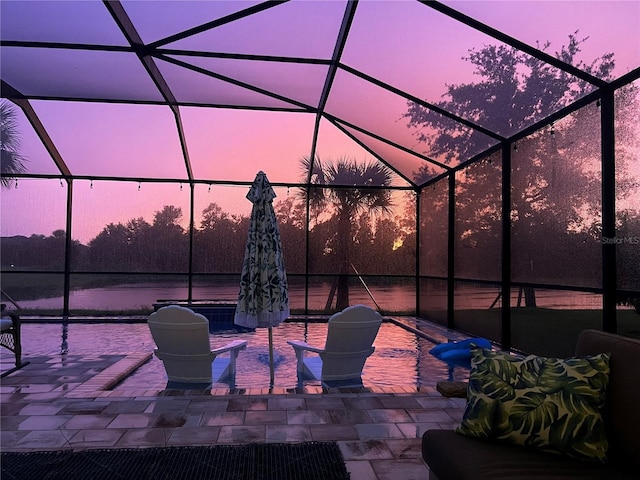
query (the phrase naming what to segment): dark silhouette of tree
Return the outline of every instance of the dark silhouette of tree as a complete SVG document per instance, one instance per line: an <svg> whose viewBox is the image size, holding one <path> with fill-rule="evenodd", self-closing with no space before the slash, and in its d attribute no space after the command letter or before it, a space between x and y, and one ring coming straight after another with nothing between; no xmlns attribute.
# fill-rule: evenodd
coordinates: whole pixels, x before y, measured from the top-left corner
<svg viewBox="0 0 640 480"><path fill-rule="evenodd" d="M118 223L110 223L93 239L89 243L89 265L98 270L127 271L140 271L151 270L150 250L148 243L151 237L148 233L152 226L141 217L129 220L126 224Z"/></svg>
<svg viewBox="0 0 640 480"><path fill-rule="evenodd" d="M360 274L373 275L414 275L416 258L415 253L415 243L405 243L408 237L401 229L401 221L400 217L382 216L372 217L364 211L353 222L354 231L353 236L352 263ZM413 249L407 248L413 244Z"/></svg>
<svg viewBox="0 0 640 480"><path fill-rule="evenodd" d="M162 210L155 212L153 223L149 231L151 238L148 244L148 248L152 254L154 270L164 271L183 272L187 270L188 260L188 238L183 227L179 223L182 218L182 212L181 208L170 205L166 205Z"/></svg>
<svg viewBox="0 0 640 480"><path fill-rule="evenodd" d="M186 272L188 264L188 238L184 229L179 223L182 216L182 210L174 206L165 206L162 210L154 212L154 223L150 224L141 217L129 220L126 224L120 223L110 223L93 239L89 243L90 250L88 263L94 268L115 271L139 271Z"/></svg>
<svg viewBox="0 0 640 480"><path fill-rule="evenodd" d="M297 199L295 195L292 195L274 202L274 210L278 224L282 245L283 252L287 273L304 273L306 265L306 226L305 205Z"/></svg>
<svg viewBox="0 0 640 480"><path fill-rule="evenodd" d="M25 165L26 161L25 157L20 153L21 142L18 127L16 107L5 99L0 99L0 170L2 175L0 179L2 187L10 187L14 180L13 174L26 172Z"/></svg>
<svg viewBox="0 0 640 480"><path fill-rule="evenodd" d="M134 266L137 271L149 271L154 268L153 255L154 257L153 249L149 247L154 240L152 230L152 226L142 217L130 219L126 224L126 237L123 239L125 248L125 261Z"/></svg>
<svg viewBox="0 0 640 480"><path fill-rule="evenodd" d="M212 248L218 242L223 242L222 238L227 237L222 232L226 230L229 231L233 230L229 216L217 203L211 202L203 211L200 229L195 232L194 239L195 248L194 255L194 264L196 269L201 272L223 272L224 270L219 259L224 255L222 249Z"/></svg>
<svg viewBox="0 0 640 480"><path fill-rule="evenodd" d="M7 269L26 270L62 270L64 266L65 244L65 234L63 230L56 230L49 236L34 234L27 238L22 236L8 237L2 237L2 267ZM72 250L72 255L77 256L81 254L82 248L78 241L74 241L71 246Z"/></svg>
<svg viewBox="0 0 640 480"><path fill-rule="evenodd" d="M171 205L167 205L160 211L156 211L154 215L153 227L161 228L165 228L176 232L183 233L184 229L178 224L182 217L182 209Z"/></svg>
<svg viewBox="0 0 640 480"><path fill-rule="evenodd" d="M491 280L499 281L501 277L501 207L501 181L500 154L495 154L485 161L473 164L465 169L456 189L456 210L454 230L456 235L455 252L455 267L456 276L463 278ZM446 233L444 243L446 244Z"/></svg>
<svg viewBox="0 0 640 480"><path fill-rule="evenodd" d="M594 235L600 221L600 135L599 113L595 105L589 105L553 125L534 134L518 143L512 157L512 201L510 214L512 221L512 273L516 280L559 283L559 266L567 262L567 253L575 259L574 268L561 272L566 283L586 280L593 285L599 280L599 249ZM510 47L489 45L477 50L472 48L466 60L473 64L481 81L448 86L446 93L437 105L501 134L508 136L562 108L593 90L589 84ZM492 164L467 168L456 177L456 240L458 249L469 247L475 251L476 267L467 265L460 269L468 275L486 278L487 271L485 261L498 253L501 211L500 159ZM448 162L469 157L488 146L486 136L466 127L456 127L436 113L410 102L406 116L410 126L419 127L418 141L429 143L432 155L442 155ZM576 59L584 39L578 39L576 31L556 55L560 59L604 80L609 80L614 67L613 54L605 54L588 64ZM635 87L630 87L616 99L620 103L636 96ZM532 290L526 292L527 305L535 307L535 297ZM416 172L418 183L427 177L428 171ZM620 187L625 188L625 176L618 176ZM624 159L618 159L616 168L624 168ZM578 242L588 247L576 252ZM625 121L621 128L629 128L632 124ZM422 209L426 215L432 215L431 209ZM548 42L542 49L550 48Z"/></svg>
<svg viewBox="0 0 640 480"><path fill-rule="evenodd" d="M224 212L220 206L216 203L212 202L203 210L201 224L201 229L204 230L212 229L219 225L223 222L229 219L228 213Z"/></svg>
<svg viewBox="0 0 640 480"><path fill-rule="evenodd" d="M370 248L369 248L367 265L369 266L372 273L389 274L395 274L402 273L398 270L399 264L395 249L396 241L398 238L398 227L395 221L391 218L378 218L375 224L375 232L371 232ZM360 249L360 252L365 253L368 249Z"/></svg>
<svg viewBox="0 0 640 480"><path fill-rule="evenodd" d="M200 272L213 273L233 273L238 272L242 266L248 228L248 217L231 215L223 211L219 205L213 202L204 209L200 229L195 232L194 239L195 246L194 261L195 268Z"/></svg>
<svg viewBox="0 0 640 480"><path fill-rule="evenodd" d="M448 85L447 91L436 105L498 133L508 136L564 107L593 89L589 84L551 66L512 47L489 45L479 49L471 49L466 60L475 66L475 74L482 78L481 82ZM419 128L418 141L430 144L432 155L443 156L449 161L468 158L488 146L486 135L467 127L463 127L413 102L408 102L408 112L404 116L411 126ZM581 46L587 39L578 39L577 32L569 36L569 43L556 53L558 58L604 80L609 80L614 67L613 54L605 54L589 64L575 60ZM547 42L541 50L546 50L551 46ZM418 171L417 179L423 178Z"/></svg>
<svg viewBox="0 0 640 480"><path fill-rule="evenodd" d="M420 208L421 212L419 229L420 259L420 275L446 277L448 273L447 267L448 245L448 209L449 205L448 198L449 192L448 183L445 179L423 190L420 197ZM417 237L414 242L418 241Z"/></svg>
<svg viewBox="0 0 640 480"><path fill-rule="evenodd" d="M351 245L354 239L354 231L353 226L359 214L365 212L372 214L379 213L384 214L389 212L392 206L390 186L393 178L393 172L382 164L369 162L359 163L353 158L341 157L336 160L323 162L317 156L312 163L310 157L304 157L301 162L306 182L309 171L311 175L311 186L304 191L309 197L311 207L317 210L326 210L330 205L337 220L336 235L339 274L337 288L336 309L341 310L349 305L349 276L351 269ZM336 188L336 186L349 186L349 188Z"/></svg>

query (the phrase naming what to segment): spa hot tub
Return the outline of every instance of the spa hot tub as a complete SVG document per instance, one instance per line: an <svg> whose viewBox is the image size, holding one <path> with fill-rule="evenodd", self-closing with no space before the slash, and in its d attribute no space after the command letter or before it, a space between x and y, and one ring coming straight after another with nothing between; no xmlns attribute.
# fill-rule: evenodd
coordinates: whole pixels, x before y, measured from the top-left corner
<svg viewBox="0 0 640 480"><path fill-rule="evenodd" d="M225 300L194 300L190 302L186 300L158 300L153 305L155 311L165 306L172 305L176 305L188 308L206 317L209 322L209 333L212 333L223 330L235 330L241 332L246 332L255 330L234 324L234 316L236 308L236 302Z"/></svg>

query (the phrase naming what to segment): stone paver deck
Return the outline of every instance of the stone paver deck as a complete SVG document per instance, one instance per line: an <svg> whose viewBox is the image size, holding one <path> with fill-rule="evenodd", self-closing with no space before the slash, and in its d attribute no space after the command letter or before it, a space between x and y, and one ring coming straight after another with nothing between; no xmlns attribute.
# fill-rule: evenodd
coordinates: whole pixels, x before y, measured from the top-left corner
<svg viewBox="0 0 640 480"><path fill-rule="evenodd" d="M5 452L184 445L239 444L255 442L335 441L339 444L352 479L393 480L428 479L429 472L421 457L421 435L432 428L454 428L461 420L465 404L463 398L444 398L432 387L396 388L325 389L315 386L301 388L185 390L125 390L112 387L149 358L149 353L120 355L54 355L29 357L29 364L0 380L0 449ZM2 355L2 370L8 370L7 357Z"/></svg>

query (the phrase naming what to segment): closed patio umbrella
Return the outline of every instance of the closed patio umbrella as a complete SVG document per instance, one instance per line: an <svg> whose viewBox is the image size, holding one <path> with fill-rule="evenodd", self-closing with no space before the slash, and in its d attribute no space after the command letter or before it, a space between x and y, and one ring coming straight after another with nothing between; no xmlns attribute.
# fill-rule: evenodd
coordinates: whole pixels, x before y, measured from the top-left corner
<svg viewBox="0 0 640 480"><path fill-rule="evenodd" d="M289 316L288 286L284 264L281 240L272 202L276 195L269 182L265 173L260 170L246 196L253 204L244 259L241 274L240 288L234 320L235 324L250 328L268 328L269 336L270 386L274 385L274 365L272 327L277 326Z"/></svg>

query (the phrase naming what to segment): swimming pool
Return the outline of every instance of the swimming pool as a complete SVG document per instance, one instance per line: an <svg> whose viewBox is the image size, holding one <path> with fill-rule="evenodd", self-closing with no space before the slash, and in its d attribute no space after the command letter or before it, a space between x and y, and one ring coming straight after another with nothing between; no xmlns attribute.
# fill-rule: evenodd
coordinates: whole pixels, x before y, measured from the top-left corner
<svg viewBox="0 0 640 480"><path fill-rule="evenodd" d="M434 386L439 380L467 380L469 370L459 367L451 367L427 353L435 345L427 339L390 322L384 322L374 343L375 352L366 362L362 378L365 387L407 387ZM70 354L85 354L89 355L152 352L155 346L146 323L126 323L91 324L71 323L66 327L60 324L41 324L25 323L22 328L23 336L23 355L25 360L35 355L59 355L63 349ZM253 332L239 333L232 331L221 331L210 335L211 348L219 348L231 340L248 340L247 350L240 352L237 362L236 388L268 388L270 383L268 344L268 333L266 329L258 329ZM297 386L296 357L292 347L287 344L287 340L302 340L314 346L323 347L328 325L323 322L311 322L297 321L284 323L273 329L275 368L274 387L293 388ZM161 361L154 356L115 387L115 389L164 389L167 383L166 374ZM227 383L213 383L212 388L229 388ZM319 381L305 381L305 385L320 385Z"/></svg>

